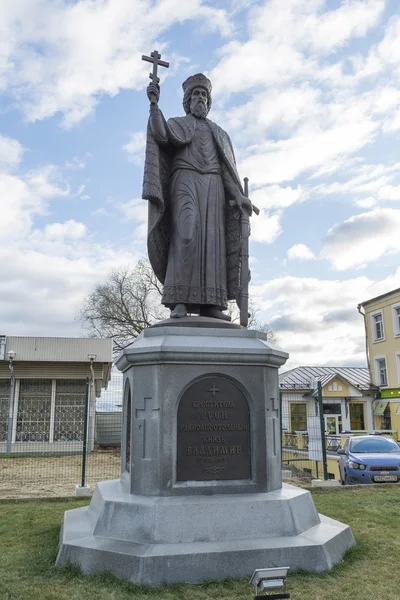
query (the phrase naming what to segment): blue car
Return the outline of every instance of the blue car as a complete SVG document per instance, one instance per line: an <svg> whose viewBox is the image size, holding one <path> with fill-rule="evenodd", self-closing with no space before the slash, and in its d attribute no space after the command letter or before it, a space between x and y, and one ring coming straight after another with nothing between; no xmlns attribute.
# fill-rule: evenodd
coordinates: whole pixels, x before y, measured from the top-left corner
<svg viewBox="0 0 400 600"><path fill-rule="evenodd" d="M396 483L400 481L400 447L391 437L379 435L362 435L360 436L354 436L349 438L342 449L338 450L340 475L341 483L346 485L361 484L386 483Z"/></svg>

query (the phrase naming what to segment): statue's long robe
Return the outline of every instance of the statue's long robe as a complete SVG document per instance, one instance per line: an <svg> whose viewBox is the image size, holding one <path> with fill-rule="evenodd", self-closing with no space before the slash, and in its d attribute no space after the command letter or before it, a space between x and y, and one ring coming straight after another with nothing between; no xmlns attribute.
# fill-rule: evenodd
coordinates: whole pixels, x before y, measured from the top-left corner
<svg viewBox="0 0 400 600"><path fill-rule="evenodd" d="M228 299L236 298L239 281L239 271L240 229L237 208L231 208L228 201L243 190L237 172L231 143L227 134L213 122L189 116L171 119L165 125L168 139L158 139L149 122L143 193L143 197L149 200L149 224L148 247L150 261L157 276L164 285L162 303L172 309L177 303L186 303L189 311L195 312L203 305L213 305L225 310Z"/></svg>

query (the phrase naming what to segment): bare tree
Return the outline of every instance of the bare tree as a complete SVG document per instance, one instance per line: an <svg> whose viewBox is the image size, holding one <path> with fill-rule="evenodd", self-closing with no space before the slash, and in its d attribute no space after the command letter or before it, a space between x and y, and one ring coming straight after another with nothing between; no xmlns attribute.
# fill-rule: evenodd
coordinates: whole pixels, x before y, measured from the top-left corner
<svg viewBox="0 0 400 600"><path fill-rule="evenodd" d="M117 353L132 342L144 328L148 327L160 319L167 318L169 312L160 303L162 287L156 278L150 265L146 259L141 259L134 267L121 267L113 270L104 284L98 284L90 295L84 299L82 307L76 319L81 322L86 333L92 336L114 338L114 351Z"/></svg>
<svg viewBox="0 0 400 600"><path fill-rule="evenodd" d="M162 286L156 277L148 260L143 258L132 267L122 267L112 270L105 283L97 285L92 293L84 299L82 307L77 316L77 320L81 322L86 333L91 336L114 338L114 353L117 354L137 337L143 329L150 326L159 320L168 318L170 312L161 305ZM269 326L260 322L257 317L257 310L250 304L249 311L249 328L265 332L268 340L273 344L277 342L276 336ZM233 322L239 322L239 310L234 302L230 302L228 312Z"/></svg>

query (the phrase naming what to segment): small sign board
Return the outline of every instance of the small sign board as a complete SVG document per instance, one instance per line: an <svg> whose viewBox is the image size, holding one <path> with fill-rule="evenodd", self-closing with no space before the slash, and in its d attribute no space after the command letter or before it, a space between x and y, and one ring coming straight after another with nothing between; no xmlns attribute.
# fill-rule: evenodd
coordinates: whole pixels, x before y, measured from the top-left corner
<svg viewBox="0 0 400 600"><path fill-rule="evenodd" d="M322 445L321 426L320 419L317 415L312 417L307 417L308 444L308 455L310 460L321 461L323 460Z"/></svg>
<svg viewBox="0 0 400 600"><path fill-rule="evenodd" d="M382 416L388 404L388 401L379 401L375 403L374 407L373 412L375 416Z"/></svg>

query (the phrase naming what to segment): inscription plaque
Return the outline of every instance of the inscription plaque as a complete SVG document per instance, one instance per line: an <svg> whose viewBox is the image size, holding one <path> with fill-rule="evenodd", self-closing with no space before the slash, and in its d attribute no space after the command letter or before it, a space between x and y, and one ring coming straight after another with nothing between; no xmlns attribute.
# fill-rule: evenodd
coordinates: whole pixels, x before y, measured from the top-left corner
<svg viewBox="0 0 400 600"><path fill-rule="evenodd" d="M177 481L194 481L251 479L250 415L248 403L241 390L230 380L224 377L205 377L192 384L184 393L179 403L177 419Z"/></svg>

